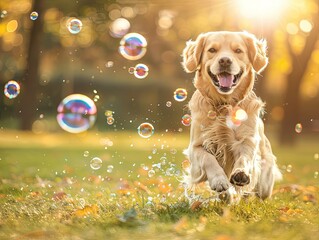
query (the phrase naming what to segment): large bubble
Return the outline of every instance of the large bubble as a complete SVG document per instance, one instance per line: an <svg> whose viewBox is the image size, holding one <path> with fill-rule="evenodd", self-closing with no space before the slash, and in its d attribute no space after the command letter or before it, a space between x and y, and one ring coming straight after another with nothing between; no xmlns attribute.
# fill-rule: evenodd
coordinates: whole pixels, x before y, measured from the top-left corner
<svg viewBox="0 0 319 240"><path fill-rule="evenodd" d="M137 33L129 33L124 36L120 42L119 53L125 58L129 60L136 60L140 59L144 56L146 52L147 42L145 38L141 35Z"/></svg>
<svg viewBox="0 0 319 240"><path fill-rule="evenodd" d="M82 23L79 19L73 18L72 18L67 21L67 27L70 33L74 34L78 34L81 31L82 27Z"/></svg>
<svg viewBox="0 0 319 240"><path fill-rule="evenodd" d="M84 95L80 94L72 94L63 99L59 105L57 109L58 113L57 116L57 120L61 128L68 132L73 133L78 133L83 132L87 130L94 125L96 118L97 109L94 103L91 99Z"/></svg>
<svg viewBox="0 0 319 240"><path fill-rule="evenodd" d="M154 133L154 128L152 124L145 122L146 123L142 123L138 128L138 133L141 137L146 138L147 138L151 137Z"/></svg>
<svg viewBox="0 0 319 240"><path fill-rule="evenodd" d="M20 91L20 86L16 81L12 80L8 82L4 87L4 92L5 96L9 98L10 99L16 98L19 95Z"/></svg>

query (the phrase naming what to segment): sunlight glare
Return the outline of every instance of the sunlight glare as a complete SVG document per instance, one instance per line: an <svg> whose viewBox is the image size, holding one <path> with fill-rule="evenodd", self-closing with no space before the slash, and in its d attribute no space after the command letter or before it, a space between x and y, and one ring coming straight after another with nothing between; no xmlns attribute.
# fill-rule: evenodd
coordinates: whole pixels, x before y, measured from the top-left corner
<svg viewBox="0 0 319 240"><path fill-rule="evenodd" d="M270 21L277 18L282 12L287 5L287 0L236 0L238 7L239 10L242 15L248 18L259 18L266 19Z"/></svg>

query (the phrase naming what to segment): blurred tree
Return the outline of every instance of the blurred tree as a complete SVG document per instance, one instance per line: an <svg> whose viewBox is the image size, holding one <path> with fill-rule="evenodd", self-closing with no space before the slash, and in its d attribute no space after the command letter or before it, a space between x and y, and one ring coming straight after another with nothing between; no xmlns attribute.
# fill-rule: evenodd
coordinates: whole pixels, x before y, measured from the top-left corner
<svg viewBox="0 0 319 240"><path fill-rule="evenodd" d="M291 72L287 76L287 83L284 95L284 115L283 119L281 123L280 136L280 140L281 144L290 145L294 143L296 135L294 130L297 123L301 122L300 110L301 102L301 96L300 92L301 84L307 69L308 64L315 46L318 39L319 33L319 11L316 11L312 19L313 23L313 27L310 33L306 38L304 47L300 53L296 53L293 49L291 41L289 41L289 36L287 35L286 43L288 48L289 55L291 60ZM317 6L319 6L319 0L317 0Z"/></svg>
<svg viewBox="0 0 319 240"><path fill-rule="evenodd" d="M39 87L38 73L39 67L42 33L43 25L44 1L40 0L34 0L32 10L40 13L37 19L33 23L30 33L27 59L27 63L24 78L24 90L22 95L21 106L21 130L31 130L33 122L34 122L37 109L37 95Z"/></svg>

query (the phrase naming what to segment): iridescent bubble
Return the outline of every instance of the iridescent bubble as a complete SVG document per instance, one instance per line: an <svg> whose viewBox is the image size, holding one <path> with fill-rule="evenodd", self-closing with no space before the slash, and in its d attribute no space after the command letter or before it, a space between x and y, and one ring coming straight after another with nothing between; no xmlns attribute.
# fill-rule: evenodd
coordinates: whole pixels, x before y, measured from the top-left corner
<svg viewBox="0 0 319 240"><path fill-rule="evenodd" d="M102 164L102 160L100 158L96 157L94 157L90 162L90 166L93 170L97 170L101 168Z"/></svg>
<svg viewBox="0 0 319 240"><path fill-rule="evenodd" d="M155 171L151 169L151 170L148 171L148 177L152 178L155 174Z"/></svg>
<svg viewBox="0 0 319 240"><path fill-rule="evenodd" d="M107 117L107 123L108 125L112 125L114 122L115 121L113 117L112 116L108 116L110 117Z"/></svg>
<svg viewBox="0 0 319 240"><path fill-rule="evenodd" d="M120 42L119 53L125 58L129 60L136 60L140 59L144 56L146 52L147 42L145 38L141 35L137 33L130 33L126 35L125 35Z"/></svg>
<svg viewBox="0 0 319 240"><path fill-rule="evenodd" d="M4 87L4 92L5 96L9 98L10 99L16 98L19 95L20 91L20 85L15 81L12 80L8 82Z"/></svg>
<svg viewBox="0 0 319 240"><path fill-rule="evenodd" d="M137 130L138 130L138 134L142 137L144 138L148 138L152 136L154 133L154 128L152 124L146 122L144 123L143 123L139 126Z"/></svg>
<svg viewBox="0 0 319 240"><path fill-rule="evenodd" d="M191 124L191 119L192 121L191 115L187 114L185 114L182 118L181 123L185 126L190 126Z"/></svg>
<svg viewBox="0 0 319 240"><path fill-rule="evenodd" d="M34 13L33 11L30 15L30 19L34 21L35 20L38 18L38 13L34 11Z"/></svg>
<svg viewBox="0 0 319 240"><path fill-rule="evenodd" d="M302 124L301 123L297 123L295 126L295 132L297 133L301 133L302 131Z"/></svg>
<svg viewBox="0 0 319 240"><path fill-rule="evenodd" d="M148 75L149 69L145 64L137 64L134 69L134 76L137 78L142 79L146 77Z"/></svg>
<svg viewBox="0 0 319 240"><path fill-rule="evenodd" d="M207 117L213 120L215 120L217 116L217 113L213 110L209 110L208 115L207 113Z"/></svg>
<svg viewBox="0 0 319 240"><path fill-rule="evenodd" d="M130 27L130 23L127 19L123 18L118 18L112 22L110 26L110 35L116 38L119 38L124 36L128 31Z"/></svg>
<svg viewBox="0 0 319 240"><path fill-rule="evenodd" d="M58 113L57 116L57 120L61 128L71 133L78 133L83 132L87 130L94 125L96 118L97 109L94 103L91 99L84 95L80 94L73 94L68 96L64 99L62 101L59 105L57 109Z"/></svg>
<svg viewBox="0 0 319 240"><path fill-rule="evenodd" d="M110 110L106 110L105 112L105 116L108 117L112 117L114 112Z"/></svg>
<svg viewBox="0 0 319 240"><path fill-rule="evenodd" d="M171 101L167 101L166 104L167 107L171 107L172 103Z"/></svg>
<svg viewBox="0 0 319 240"><path fill-rule="evenodd" d="M128 71L130 74L134 74L135 68L133 67L129 67Z"/></svg>
<svg viewBox="0 0 319 240"><path fill-rule="evenodd" d="M82 27L82 23L79 19L73 18L72 18L67 21L67 27L70 33L74 34L78 34L81 31Z"/></svg>
<svg viewBox="0 0 319 240"><path fill-rule="evenodd" d="M89 151L84 151L83 155L84 157L88 157L89 155Z"/></svg>
<svg viewBox="0 0 319 240"><path fill-rule="evenodd" d="M174 99L179 102L181 102L185 100L186 100L187 96L187 92L186 89L182 88L177 88L174 93Z"/></svg>

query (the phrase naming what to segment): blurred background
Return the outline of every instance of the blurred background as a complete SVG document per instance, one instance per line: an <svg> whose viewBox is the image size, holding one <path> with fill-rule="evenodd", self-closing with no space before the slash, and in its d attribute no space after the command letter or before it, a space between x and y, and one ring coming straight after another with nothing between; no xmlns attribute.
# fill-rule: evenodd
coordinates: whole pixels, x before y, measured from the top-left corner
<svg viewBox="0 0 319 240"><path fill-rule="evenodd" d="M292 145L303 134L318 136L319 130L319 35L319 0L176 0L172 1L164 0L70 0L66 1L20 0L0 0L0 80L1 90L12 79L20 85L20 94L14 98L9 98L1 92L0 111L0 128L7 129L32 131L36 134L62 131L56 120L58 106L65 97L74 93L81 93L94 100L97 110L97 117L93 129L100 131L115 131L136 130L140 123L147 121L153 124L155 131L178 132L189 130L181 124L181 118L187 111L185 106L194 90L192 83L193 74L185 74L181 66L181 54L187 40L195 39L200 32L227 30L232 31L247 31L267 40L270 63L268 67L256 81L255 90L267 104L265 117L266 129L270 129L282 144ZM137 60L129 60L119 53L120 42L126 33L138 33L145 37L147 44L145 56ZM149 67L149 75L140 80L128 71L141 62ZM74 18L79 19L83 24L80 32L73 34L67 28L68 21ZM183 102L175 101L173 95L176 88L185 88L188 93L188 99ZM106 111L113 111L114 123L107 124ZM30 15L34 10L39 15L32 19Z"/></svg>

